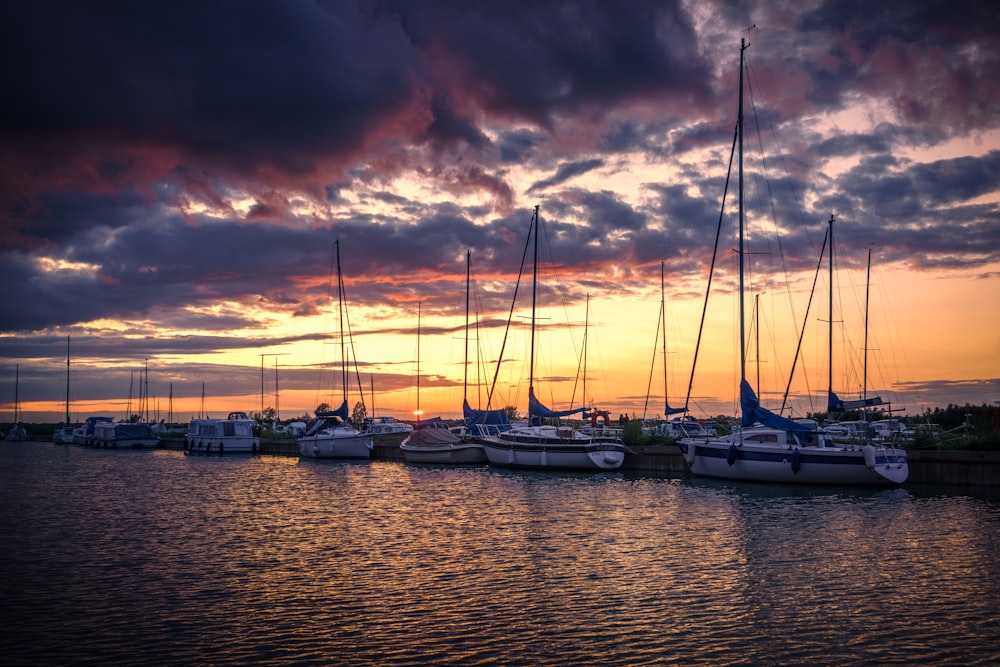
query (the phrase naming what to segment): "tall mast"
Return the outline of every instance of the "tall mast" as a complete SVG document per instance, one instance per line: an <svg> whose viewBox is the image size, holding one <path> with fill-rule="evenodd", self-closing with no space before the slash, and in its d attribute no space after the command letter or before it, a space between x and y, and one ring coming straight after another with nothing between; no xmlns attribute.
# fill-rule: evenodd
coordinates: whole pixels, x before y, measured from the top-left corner
<svg viewBox="0 0 1000 667"><path fill-rule="evenodd" d="M420 344L421 322L421 302L418 302L417 342L417 362L416 385L417 398L416 399L416 414L419 420L422 414L420 407Z"/></svg>
<svg viewBox="0 0 1000 667"><path fill-rule="evenodd" d="M15 404L14 421L15 425L19 423L19 364L16 365L15 386Z"/></svg>
<svg viewBox="0 0 1000 667"><path fill-rule="evenodd" d="M533 375L535 359L534 349L535 347L535 330L537 285L538 244L539 228L540 223L539 216L539 204L534 207L534 254L533 261L531 326L530 333L531 337L530 350L529 373L529 395L533 394ZM530 400L529 402L529 422L531 421Z"/></svg>
<svg viewBox="0 0 1000 667"><path fill-rule="evenodd" d="M343 398L344 405L347 403L347 361L345 351L344 331L343 324L344 317L343 310L343 284L340 260L339 243L339 238L335 242L337 270L338 300L338 313L340 334L341 362L341 374Z"/></svg>
<svg viewBox="0 0 1000 667"><path fill-rule="evenodd" d="M662 324L662 346L663 368L664 404L665 408L669 403L669 395L667 382L666 329L665 296L665 290L664 286L665 278L665 262L661 260L661 312L660 317ZM665 418L669 415L664 414Z"/></svg>
<svg viewBox="0 0 1000 667"><path fill-rule="evenodd" d="M867 422L867 376L868 354L869 302L870 278L871 256L871 247L869 247L866 280L865 320L864 353L863 376L863 420Z"/></svg>
<svg viewBox="0 0 1000 667"><path fill-rule="evenodd" d="M756 389L758 397L760 396L760 366L759 343L759 293L756 293L754 300L754 311L755 321L754 325L755 343L755 357L756 379Z"/></svg>
<svg viewBox="0 0 1000 667"><path fill-rule="evenodd" d="M70 401L70 336L67 334L67 347L66 370L66 392L65 409L66 417L65 422L67 426L70 424L70 407L69 409Z"/></svg>
<svg viewBox="0 0 1000 667"><path fill-rule="evenodd" d="M834 260L833 225L835 219L832 213L828 225L829 249L829 293L828 316L828 373L829 377L827 398L832 397L833 387L833 298Z"/></svg>
<svg viewBox="0 0 1000 667"><path fill-rule="evenodd" d="M470 283L471 249L467 249L466 295L465 312L465 354L464 365L463 388L463 404L467 403L468 360L469 354L468 350L469 342L469 316L470 294Z"/></svg>
<svg viewBox="0 0 1000 667"><path fill-rule="evenodd" d="M583 360L582 383L582 403L583 407L587 407L587 403L586 382L588 341L589 327L589 306L590 296L589 292L586 296L585 321L585 328L583 340Z"/></svg>
<svg viewBox="0 0 1000 667"><path fill-rule="evenodd" d="M280 419L279 386L278 375L278 367L277 354L275 357L275 419L276 421Z"/></svg>
<svg viewBox="0 0 1000 667"><path fill-rule="evenodd" d="M741 387L746 378L745 340L744 267L744 186L743 155L743 137L744 125L743 102L744 52L747 47L745 39L741 37L738 124L738 186L739 228L739 305L740 331Z"/></svg>

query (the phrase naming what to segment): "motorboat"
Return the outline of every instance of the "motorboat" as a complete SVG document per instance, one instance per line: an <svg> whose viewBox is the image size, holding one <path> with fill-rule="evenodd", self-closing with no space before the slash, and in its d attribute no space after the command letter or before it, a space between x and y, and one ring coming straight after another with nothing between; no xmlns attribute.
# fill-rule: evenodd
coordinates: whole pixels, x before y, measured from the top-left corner
<svg viewBox="0 0 1000 667"><path fill-rule="evenodd" d="M242 412L230 412L226 419L201 418L192 420L185 436L185 451L190 454L224 454L247 453L255 454L260 452L260 440L254 433L255 421Z"/></svg>

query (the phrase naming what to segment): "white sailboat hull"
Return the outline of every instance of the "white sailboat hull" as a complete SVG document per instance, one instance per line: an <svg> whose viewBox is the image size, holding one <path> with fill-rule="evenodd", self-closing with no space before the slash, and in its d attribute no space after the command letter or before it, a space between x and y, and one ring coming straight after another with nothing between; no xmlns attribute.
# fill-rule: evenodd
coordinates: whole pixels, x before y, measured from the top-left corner
<svg viewBox="0 0 1000 667"><path fill-rule="evenodd" d="M484 437L480 439L490 464L503 467L521 468L581 470L585 471L606 470L616 470L623 464L625 451L624 446L619 440L590 438L572 429L547 426L537 427L519 427L504 432L497 436Z"/></svg>
<svg viewBox="0 0 1000 667"><path fill-rule="evenodd" d="M311 436L304 436L298 439L300 457L312 458L330 458L363 459L370 458L373 445L372 435L368 434L344 435L335 434L329 435L323 433Z"/></svg>
<svg viewBox="0 0 1000 667"><path fill-rule="evenodd" d="M805 484L894 486L902 484L908 477L908 466L905 451L893 448L872 446L856 447L779 445L775 444L740 442L728 439L682 439L677 443L691 472L695 476L759 482Z"/></svg>

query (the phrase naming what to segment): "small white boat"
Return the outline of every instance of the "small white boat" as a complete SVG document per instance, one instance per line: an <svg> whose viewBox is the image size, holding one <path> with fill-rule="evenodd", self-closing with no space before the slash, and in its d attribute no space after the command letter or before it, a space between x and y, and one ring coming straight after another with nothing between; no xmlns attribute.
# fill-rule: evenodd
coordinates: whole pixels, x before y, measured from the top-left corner
<svg viewBox="0 0 1000 667"><path fill-rule="evenodd" d="M12 426L3 438L6 440L12 442L28 441L28 437L27 433L20 420L21 416L20 412L19 393L19 365L16 366L15 391L15 400L14 421Z"/></svg>
<svg viewBox="0 0 1000 667"><path fill-rule="evenodd" d="M305 435L298 439L300 456L311 458L370 458L373 445L372 434L362 433L343 420L339 415L332 413L320 413L308 427Z"/></svg>
<svg viewBox="0 0 1000 667"><path fill-rule="evenodd" d="M414 429L413 425L398 421L395 417L389 416L384 416L380 417L373 417L366 420L366 431L374 435L380 434L412 433Z"/></svg>
<svg viewBox="0 0 1000 667"><path fill-rule="evenodd" d="M678 439L685 438L708 438L716 435L715 426L689 416L685 416L681 418L677 417L643 428L644 434Z"/></svg>
<svg viewBox="0 0 1000 667"><path fill-rule="evenodd" d="M159 440L148 424L134 423L115 423L99 422L94 425L94 431L90 441L91 446L107 448L153 449L159 444Z"/></svg>
<svg viewBox="0 0 1000 667"><path fill-rule="evenodd" d="M253 434L255 421L242 412L230 412L226 419L195 419L191 421L185 437L185 452L190 453L219 454L248 453L257 454L260 450L260 439Z"/></svg>
<svg viewBox="0 0 1000 667"><path fill-rule="evenodd" d="M75 441L74 436L75 426L67 425L55 429L53 433L53 444L74 444Z"/></svg>
<svg viewBox="0 0 1000 667"><path fill-rule="evenodd" d="M337 271L337 291L340 316L340 345L341 377L340 386L343 393L342 403L337 410L317 412L316 418L308 424L304 435L298 438L300 456L311 458L349 458L353 459L370 458L373 447L372 435L368 432L363 433L348 423L349 410L347 373L348 369L348 355L345 348L344 325L346 306L345 292L340 260L339 239L334 242Z"/></svg>
<svg viewBox="0 0 1000 667"><path fill-rule="evenodd" d="M484 446L480 443L464 439L443 426L430 426L416 429L400 443L400 449L406 462L413 463L458 464L478 464L487 462Z"/></svg>

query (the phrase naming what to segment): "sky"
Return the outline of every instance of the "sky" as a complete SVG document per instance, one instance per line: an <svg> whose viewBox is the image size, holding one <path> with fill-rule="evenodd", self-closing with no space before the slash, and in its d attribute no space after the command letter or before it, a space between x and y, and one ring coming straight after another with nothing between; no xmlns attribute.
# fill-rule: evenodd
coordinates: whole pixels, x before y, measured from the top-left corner
<svg viewBox="0 0 1000 667"><path fill-rule="evenodd" d="M0 4L3 103L0 127L0 421L62 421L66 410L68 358L70 418L135 413L177 420L273 407L286 419L341 402L341 341L350 361L349 404L363 398L370 414L457 417L465 396L473 407L527 407L533 251L527 244L534 206L540 211L534 387L541 400L556 410L582 405L649 418L686 404L695 416L736 414L739 356L735 174L725 190L737 116L741 39L745 39L746 375L767 407L797 416L824 409L828 384L843 398L878 395L911 416L939 406L1000 401L1000 11L994 3L932 0L897 3L795 1L491 1L457 0L38 2ZM339 244L347 323L338 316L334 243ZM820 254L833 215L834 272ZM712 282L708 278L718 231L720 238ZM513 294L527 249L527 271Z"/></svg>

